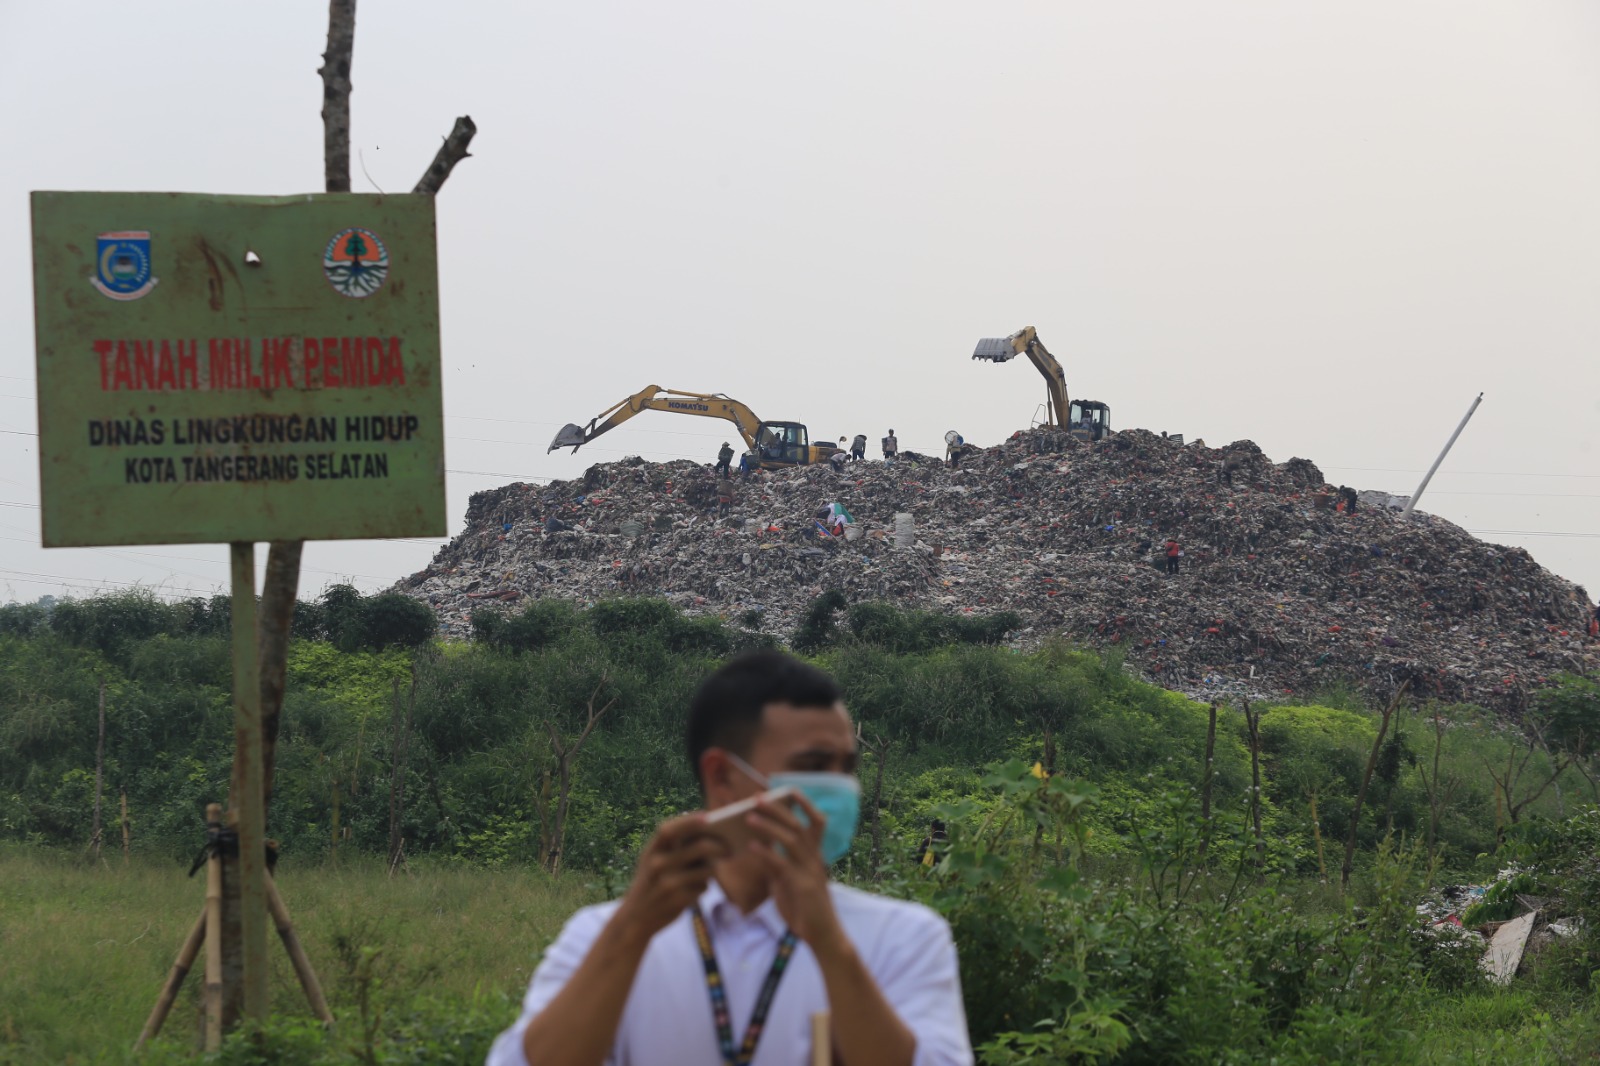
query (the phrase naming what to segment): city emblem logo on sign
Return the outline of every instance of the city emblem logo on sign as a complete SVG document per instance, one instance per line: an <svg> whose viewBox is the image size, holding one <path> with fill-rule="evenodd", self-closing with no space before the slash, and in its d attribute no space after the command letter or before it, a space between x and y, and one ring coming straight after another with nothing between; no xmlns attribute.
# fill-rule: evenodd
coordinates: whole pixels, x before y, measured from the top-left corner
<svg viewBox="0 0 1600 1066"><path fill-rule="evenodd" d="M383 285L389 271L389 255L384 243L370 230L357 227L338 232L329 242L323 255L323 270L332 287L342 295L353 298L364 298L373 294Z"/></svg>
<svg viewBox="0 0 1600 1066"><path fill-rule="evenodd" d="M97 240L96 274L89 280L104 296L121 301L131 301L144 297L159 281L152 274L150 233L146 231L119 231L99 234Z"/></svg>

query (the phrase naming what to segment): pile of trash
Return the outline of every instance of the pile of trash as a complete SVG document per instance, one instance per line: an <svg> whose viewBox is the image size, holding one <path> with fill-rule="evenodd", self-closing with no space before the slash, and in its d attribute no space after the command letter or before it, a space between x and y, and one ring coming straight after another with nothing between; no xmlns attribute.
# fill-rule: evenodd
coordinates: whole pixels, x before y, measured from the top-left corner
<svg viewBox="0 0 1600 1066"><path fill-rule="evenodd" d="M1578 915L1551 919L1548 915L1561 912L1561 900L1529 896L1535 881L1529 873L1513 866L1502 869L1490 884L1447 886L1429 895L1416 909L1425 930L1447 948L1480 953L1479 967L1494 984L1509 985L1529 949L1537 950L1554 941L1579 935L1584 923Z"/></svg>
<svg viewBox="0 0 1600 1066"><path fill-rule="evenodd" d="M593 466L578 481L507 485L472 496L465 530L397 589L432 605L447 636L467 635L473 611L549 596L587 603L618 594L664 597L686 609L786 636L807 605L825 590L840 589L850 599L953 612L1016 612L1023 622L1012 643L1029 648L1057 634L1076 643L1122 649L1128 666L1153 682L1200 697L1306 695L1335 680L1386 694L1408 679L1414 696L1513 708L1558 671L1593 671L1599 646L1586 635L1590 605L1583 590L1540 567L1525 550L1487 544L1438 516L1394 510L1395 497L1329 485L1314 463L1297 458L1275 465L1249 440L1214 448L1131 429L1091 445L1053 429L1036 429L984 450L969 448L958 467L908 452L893 460L759 472L735 479L732 502L721 515L717 477L709 465L629 459ZM826 533L817 513L835 502L852 517L841 537ZM1168 540L1178 543L1177 574L1169 574Z"/></svg>

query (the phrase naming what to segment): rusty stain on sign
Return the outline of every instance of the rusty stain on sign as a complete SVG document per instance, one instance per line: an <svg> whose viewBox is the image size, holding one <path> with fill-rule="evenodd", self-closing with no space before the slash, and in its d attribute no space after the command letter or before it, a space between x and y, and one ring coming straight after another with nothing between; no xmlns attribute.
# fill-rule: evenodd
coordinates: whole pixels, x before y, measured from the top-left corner
<svg viewBox="0 0 1600 1066"><path fill-rule="evenodd" d="M432 196L331 194L271 198L182 194L35 192L32 198L43 536L44 546L437 536L446 532L436 250Z"/></svg>

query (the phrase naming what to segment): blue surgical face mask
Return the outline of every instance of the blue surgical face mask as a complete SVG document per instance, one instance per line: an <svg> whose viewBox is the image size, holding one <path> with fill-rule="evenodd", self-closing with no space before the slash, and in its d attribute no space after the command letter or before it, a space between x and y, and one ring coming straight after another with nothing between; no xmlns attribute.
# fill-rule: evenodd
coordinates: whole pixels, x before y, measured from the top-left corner
<svg viewBox="0 0 1600 1066"><path fill-rule="evenodd" d="M830 772L786 772L766 776L757 771L736 754L728 752L729 759L752 780L768 789L792 787L805 796L826 820L821 846L824 861L831 865L848 853L857 827L860 809L861 785L853 774ZM808 819L803 809L797 809L796 813L804 825Z"/></svg>

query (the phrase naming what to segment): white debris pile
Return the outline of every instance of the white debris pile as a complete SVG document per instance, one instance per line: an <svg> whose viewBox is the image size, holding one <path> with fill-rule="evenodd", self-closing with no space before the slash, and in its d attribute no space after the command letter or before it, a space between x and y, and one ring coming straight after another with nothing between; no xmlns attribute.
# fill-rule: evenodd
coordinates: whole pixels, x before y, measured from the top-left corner
<svg viewBox="0 0 1600 1066"><path fill-rule="evenodd" d="M1077 643L1124 648L1128 664L1156 683L1196 694L1247 691L1261 696L1303 695L1337 679L1387 693L1406 678L1417 695L1511 707L1560 670L1593 670L1597 645L1585 636L1589 605L1583 590L1541 568L1523 549L1490 545L1435 516L1370 505L1377 497L1329 486L1314 463L1298 458L1276 466L1249 440L1216 449L1132 430L1090 445L1051 430L1036 430L964 456L958 469L909 453L897 460L757 473L735 481L735 496L724 517L712 468L684 461L656 465L637 458L593 466L580 481L510 485L473 496L464 532L397 588L431 604L449 636L467 635L472 612L549 596L587 603L606 596L649 595L785 636L811 599L837 588L853 601L884 600L908 607L987 614L1014 610L1023 620L1014 642L1027 647L1057 633ZM837 502L853 517L848 538L822 536L816 512ZM1167 573L1169 539L1182 547L1176 576Z"/></svg>

